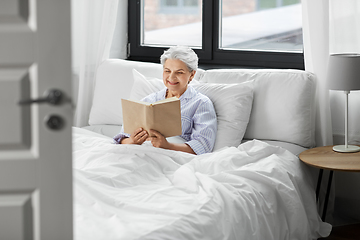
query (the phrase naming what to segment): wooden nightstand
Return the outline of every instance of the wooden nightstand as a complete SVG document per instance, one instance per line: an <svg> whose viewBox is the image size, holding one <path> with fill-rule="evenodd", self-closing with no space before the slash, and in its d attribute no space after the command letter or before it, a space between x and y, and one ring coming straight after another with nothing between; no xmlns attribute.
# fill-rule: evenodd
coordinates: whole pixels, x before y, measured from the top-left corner
<svg viewBox="0 0 360 240"><path fill-rule="evenodd" d="M360 172L360 152L352 153L342 153L333 151L332 148L334 146L324 146L310 149L303 152L299 155L300 160L309 165L320 169L318 179L316 190L316 197L317 201L318 201L323 172L324 169L330 170L329 179L327 188L325 198L324 206L322 216L322 220L325 221L327 207L330 191L333 174L333 171L343 171Z"/></svg>

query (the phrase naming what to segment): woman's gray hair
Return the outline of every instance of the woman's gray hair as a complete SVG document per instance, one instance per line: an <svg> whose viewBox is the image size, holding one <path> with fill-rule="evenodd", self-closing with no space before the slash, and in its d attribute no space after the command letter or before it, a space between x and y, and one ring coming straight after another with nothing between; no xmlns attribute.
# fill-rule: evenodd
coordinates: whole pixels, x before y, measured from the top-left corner
<svg viewBox="0 0 360 240"><path fill-rule="evenodd" d="M180 60L185 63L188 68L189 71L191 72L195 70L196 71L198 67L198 57L196 53L189 47L185 46L172 46L161 55L160 60L163 67L167 59L176 59Z"/></svg>

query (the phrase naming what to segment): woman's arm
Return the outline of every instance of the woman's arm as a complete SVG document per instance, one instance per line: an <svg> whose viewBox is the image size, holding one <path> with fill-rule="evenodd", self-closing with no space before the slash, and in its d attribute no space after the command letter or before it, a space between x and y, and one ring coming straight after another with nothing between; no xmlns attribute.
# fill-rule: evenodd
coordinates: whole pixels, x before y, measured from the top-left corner
<svg viewBox="0 0 360 240"><path fill-rule="evenodd" d="M194 154L196 154L190 146L186 144L172 143L168 142L164 136L159 132L155 130L150 130L150 133L156 136L150 137L151 142L154 147L162 148L172 150L180 151L189 153Z"/></svg>
<svg viewBox="0 0 360 240"><path fill-rule="evenodd" d="M193 150L198 155L205 153L211 152L214 146L216 138L217 130L217 119L215 110L212 102L209 100L203 102L196 110L193 116L192 120L194 125L193 126L189 141L186 142Z"/></svg>

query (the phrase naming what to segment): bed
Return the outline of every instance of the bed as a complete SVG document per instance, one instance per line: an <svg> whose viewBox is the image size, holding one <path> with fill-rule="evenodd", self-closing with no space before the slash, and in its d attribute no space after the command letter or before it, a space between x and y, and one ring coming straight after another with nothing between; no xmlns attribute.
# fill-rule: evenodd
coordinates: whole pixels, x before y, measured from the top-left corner
<svg viewBox="0 0 360 240"><path fill-rule="evenodd" d="M317 211L314 187L316 177L309 167L299 161L298 154L308 148L315 146L314 101L315 77L310 73L298 70L267 70L237 69L197 70L192 86L212 99L218 118L218 132L213 152L196 156L191 154L156 148L147 143L140 145L117 145L112 142L112 137L120 131L122 125L121 98L139 99L161 87L162 68L160 64L114 59L108 59L101 64L97 71L94 95L88 126L81 128L73 127L74 223L74 238L78 240L147 239L313 239L328 236L332 225L321 221ZM168 141L181 142L180 137L171 137Z"/></svg>

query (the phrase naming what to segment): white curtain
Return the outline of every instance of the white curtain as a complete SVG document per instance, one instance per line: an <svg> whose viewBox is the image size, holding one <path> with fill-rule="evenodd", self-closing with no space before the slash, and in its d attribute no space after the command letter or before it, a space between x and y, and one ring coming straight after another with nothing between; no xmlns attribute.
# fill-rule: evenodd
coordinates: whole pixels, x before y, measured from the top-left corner
<svg viewBox="0 0 360 240"><path fill-rule="evenodd" d="M326 85L327 69L327 64L329 56L329 0L302 0L303 14L303 28L304 52L305 70L315 74L317 78L316 103L316 140L317 146L331 145L333 141L332 138L332 129L330 107L329 102L329 92Z"/></svg>
<svg viewBox="0 0 360 240"><path fill-rule="evenodd" d="M316 111L316 142L317 146L322 146L331 145L333 141L332 127L331 118L329 92L326 81L327 75L327 68L329 56L329 4L328 0L302 0L303 28L304 58L305 66L305 70L314 73L316 76L317 81L315 101ZM335 198L334 186L332 188L327 210L327 221L332 222L328 219L332 216L334 205L334 196ZM326 189L324 182L321 189L319 205L318 206L321 214L324 204L324 198ZM325 172L325 176L322 177L328 180L328 172Z"/></svg>
<svg viewBox="0 0 360 240"><path fill-rule="evenodd" d="M92 102L96 69L101 62L109 57L110 50L117 18L118 0L72 0L72 25L73 79L73 95L76 100L76 109L74 119L74 126L81 127L87 125Z"/></svg>

